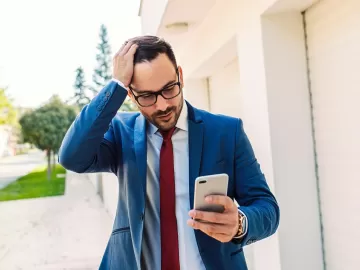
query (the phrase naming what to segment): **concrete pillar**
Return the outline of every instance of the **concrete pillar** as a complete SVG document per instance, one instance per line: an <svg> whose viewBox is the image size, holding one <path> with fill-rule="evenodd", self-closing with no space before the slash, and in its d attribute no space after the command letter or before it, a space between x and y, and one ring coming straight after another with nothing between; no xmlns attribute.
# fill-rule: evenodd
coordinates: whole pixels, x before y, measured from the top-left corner
<svg viewBox="0 0 360 270"><path fill-rule="evenodd" d="M319 201L315 168L315 163L311 113L308 81L303 19L300 12L288 12L263 17L262 24L268 101L273 163L275 175L275 189L282 204L283 221L279 236L280 241L281 261L283 269L302 270L300 269L317 270L323 269L322 247L320 225Z"/></svg>
<svg viewBox="0 0 360 270"><path fill-rule="evenodd" d="M280 204L281 218L279 230L277 234L264 241L257 242L253 248L254 270L319 270L323 269L319 213L311 123L309 93L307 82L307 73L306 56L302 18L300 13L284 13L267 16L262 16L253 4L246 6L247 1L243 1L244 6L240 8L241 12L237 36L240 73L240 82L242 91L240 100L245 127L266 177Z"/></svg>
<svg viewBox="0 0 360 270"><path fill-rule="evenodd" d="M250 7L244 8L245 10L241 12L241 19L239 25L237 36L238 46L237 44L239 62L240 76L240 88L242 91L240 96L239 105L242 109L242 118L244 122L244 128L251 142L271 190L275 192L273 164L271 147L270 132L266 80L264 65L265 65L261 32L261 22L258 16L255 15L255 7L252 11ZM281 268L280 259L280 249L278 241L278 234L275 235L265 240L258 242L251 247L251 253L252 263L251 270L286 270Z"/></svg>
<svg viewBox="0 0 360 270"><path fill-rule="evenodd" d="M202 78L196 79L198 78L194 79L186 79L185 78L183 92L184 90L184 98L192 105L196 107L197 108L209 111L211 109L210 106L210 101L208 83L208 79L206 78Z"/></svg>

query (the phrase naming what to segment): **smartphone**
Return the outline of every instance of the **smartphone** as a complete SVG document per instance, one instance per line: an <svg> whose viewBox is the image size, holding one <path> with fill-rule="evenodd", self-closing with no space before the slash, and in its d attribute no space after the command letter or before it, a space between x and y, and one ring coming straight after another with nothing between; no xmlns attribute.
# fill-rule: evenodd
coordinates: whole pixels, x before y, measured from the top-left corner
<svg viewBox="0 0 360 270"><path fill-rule="evenodd" d="M222 195L226 196L228 187L228 175L224 173L225 174L220 174L204 176L197 177L195 182L194 207L195 210L207 211L220 213L224 211L224 206L217 204L210 204L205 201L206 196L211 195Z"/></svg>

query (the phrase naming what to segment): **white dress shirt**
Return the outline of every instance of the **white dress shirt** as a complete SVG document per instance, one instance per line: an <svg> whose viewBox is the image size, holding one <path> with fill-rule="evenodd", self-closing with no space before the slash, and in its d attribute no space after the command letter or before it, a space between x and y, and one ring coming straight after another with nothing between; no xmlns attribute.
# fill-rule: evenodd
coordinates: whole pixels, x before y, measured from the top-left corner
<svg viewBox="0 0 360 270"><path fill-rule="evenodd" d="M178 120L175 131L172 137L174 156L175 188L176 198L176 213L178 234L180 266L181 270L205 270L198 248L193 228L187 225L187 220L190 218L188 214L190 210L189 181L189 162L188 139L187 107L185 103ZM142 249L142 264L147 270L154 269L161 269L160 209L159 178L159 172L160 152L163 140L161 135L157 128L148 122L147 135L147 183L144 238Z"/></svg>

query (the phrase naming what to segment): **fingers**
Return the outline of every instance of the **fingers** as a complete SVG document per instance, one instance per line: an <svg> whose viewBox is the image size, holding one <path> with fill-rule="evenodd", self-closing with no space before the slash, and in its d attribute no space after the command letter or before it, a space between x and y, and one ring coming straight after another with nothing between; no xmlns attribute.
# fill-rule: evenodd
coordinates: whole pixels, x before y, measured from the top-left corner
<svg viewBox="0 0 360 270"><path fill-rule="evenodd" d="M193 229L200 230L210 236L222 242L227 242L231 240L232 239L230 226L221 224L207 223L197 221L193 220L188 220L187 222L189 226L191 226Z"/></svg>
<svg viewBox="0 0 360 270"><path fill-rule="evenodd" d="M208 234L208 233L217 234L223 234L228 235L231 228L227 225L221 224L212 223L196 221L197 220L188 220L187 222L189 226L194 227L192 228L200 230L202 231Z"/></svg>
<svg viewBox="0 0 360 270"><path fill-rule="evenodd" d="M133 43L131 42L125 42L121 48L118 53L118 55L123 56L128 52Z"/></svg>
<svg viewBox="0 0 360 270"><path fill-rule="evenodd" d="M188 215L194 219L198 219L213 223L220 224L228 224L231 219L231 218L230 214L222 213L210 212L195 210L191 210Z"/></svg>
<svg viewBox="0 0 360 270"><path fill-rule="evenodd" d="M130 48L125 56L132 58L135 54L138 47L138 45L136 44L132 44Z"/></svg>
<svg viewBox="0 0 360 270"><path fill-rule="evenodd" d="M224 205L225 211L221 213L207 211L193 210L189 211L189 216L193 218L187 221L188 225L195 229L200 230L212 237L222 242L229 242L237 232L239 225L238 211L237 207L234 202L230 197L219 195L213 195L205 197L207 202L213 204Z"/></svg>
<svg viewBox="0 0 360 270"><path fill-rule="evenodd" d="M132 59L134 56L138 47L138 45L134 43L130 42L125 42L115 56L116 57L123 57L127 59Z"/></svg>
<svg viewBox="0 0 360 270"><path fill-rule="evenodd" d="M228 210L234 207L234 205L235 205L233 201L230 197L221 195L209 195L211 196L207 196L205 200L206 200L206 202L213 204L219 204L224 206L225 210Z"/></svg>
<svg viewBox="0 0 360 270"><path fill-rule="evenodd" d="M120 53L128 43L126 40L116 54L120 54Z"/></svg>
<svg viewBox="0 0 360 270"><path fill-rule="evenodd" d="M113 62L113 77L118 80L124 84L125 88L127 88L131 82L133 75L134 66L133 59L134 59L134 55L138 47L138 45L133 42L129 41L131 42L125 42L115 56L114 55Z"/></svg>

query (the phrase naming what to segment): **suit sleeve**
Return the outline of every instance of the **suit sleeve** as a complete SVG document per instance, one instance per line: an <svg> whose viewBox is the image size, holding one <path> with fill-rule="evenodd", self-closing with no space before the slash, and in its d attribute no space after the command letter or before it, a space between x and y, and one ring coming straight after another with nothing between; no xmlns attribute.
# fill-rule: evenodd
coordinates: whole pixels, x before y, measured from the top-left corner
<svg viewBox="0 0 360 270"><path fill-rule="evenodd" d="M82 110L66 133L59 151L59 163L67 169L78 173L99 172L115 172L118 158L121 153L117 153L117 149L116 144L122 143L114 140L114 134L111 122L125 99L128 91L113 81L112 81L100 91L96 97L86 106Z"/></svg>
<svg viewBox="0 0 360 270"><path fill-rule="evenodd" d="M241 239L234 239L233 241L238 244L247 245L270 236L275 233L279 225L280 213L278 204L267 183L265 177L255 156L250 142L243 128L243 124L241 120L239 120L237 125L236 132L235 169L236 200L240 206L239 209L247 216L247 234Z"/></svg>

